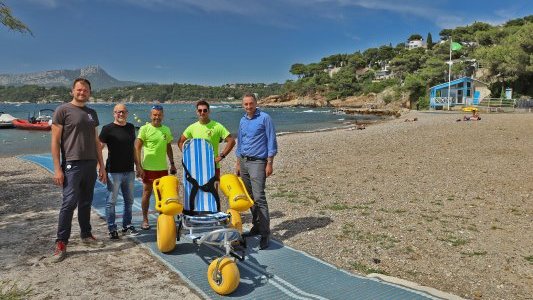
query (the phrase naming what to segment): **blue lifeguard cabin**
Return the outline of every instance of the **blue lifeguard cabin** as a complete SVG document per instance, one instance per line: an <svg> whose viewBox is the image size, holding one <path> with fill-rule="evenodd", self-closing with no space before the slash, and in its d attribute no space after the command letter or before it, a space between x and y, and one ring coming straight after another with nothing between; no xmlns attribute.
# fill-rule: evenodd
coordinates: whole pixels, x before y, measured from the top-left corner
<svg viewBox="0 0 533 300"><path fill-rule="evenodd" d="M449 82L441 83L430 88L430 109L442 109L449 106L451 107L459 105L466 106L478 105L482 98L482 91L480 90L488 91L488 84L472 78L470 77L463 77Z"/></svg>

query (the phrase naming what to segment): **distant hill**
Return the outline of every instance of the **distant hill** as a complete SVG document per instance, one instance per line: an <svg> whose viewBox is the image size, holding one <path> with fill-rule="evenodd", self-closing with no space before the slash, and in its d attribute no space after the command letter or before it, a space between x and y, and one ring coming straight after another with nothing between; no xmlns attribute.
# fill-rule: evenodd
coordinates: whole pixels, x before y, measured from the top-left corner
<svg viewBox="0 0 533 300"><path fill-rule="evenodd" d="M116 87L132 86L140 83L128 81L121 81L112 77L102 68L98 66L88 66L83 68L74 70L55 70L21 74L0 74L0 85L9 86L35 85L47 87L54 87L63 86L70 87L74 79L78 77L83 77L88 79L91 83L93 90L99 90Z"/></svg>

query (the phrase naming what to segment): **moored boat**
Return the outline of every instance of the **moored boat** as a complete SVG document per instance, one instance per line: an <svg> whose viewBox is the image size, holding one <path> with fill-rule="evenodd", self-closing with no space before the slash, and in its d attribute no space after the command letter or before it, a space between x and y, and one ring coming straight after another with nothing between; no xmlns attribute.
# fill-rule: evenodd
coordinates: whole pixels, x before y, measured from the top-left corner
<svg viewBox="0 0 533 300"><path fill-rule="evenodd" d="M37 130L44 130L46 131L51 130L52 121L51 121L54 110L50 109L41 109L36 116L35 111L32 117L28 117L28 120L20 119L16 119L12 121L13 125L18 129Z"/></svg>
<svg viewBox="0 0 533 300"><path fill-rule="evenodd" d="M33 123L27 120L20 119L16 119L12 121L13 125L18 129L37 130L42 130L46 131L51 130L51 122L47 121L45 121L41 122L37 121Z"/></svg>
<svg viewBox="0 0 533 300"><path fill-rule="evenodd" d="M0 129L13 128L14 128L14 124L11 122L16 119L16 118L9 114L3 113L5 112L0 112Z"/></svg>

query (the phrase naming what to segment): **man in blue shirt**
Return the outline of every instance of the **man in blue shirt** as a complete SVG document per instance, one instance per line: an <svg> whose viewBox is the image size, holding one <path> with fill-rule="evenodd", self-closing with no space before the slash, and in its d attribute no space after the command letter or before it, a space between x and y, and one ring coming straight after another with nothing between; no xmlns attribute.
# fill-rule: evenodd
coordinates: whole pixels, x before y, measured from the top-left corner
<svg viewBox="0 0 533 300"><path fill-rule="evenodd" d="M241 176L246 188L256 204L251 208L252 218L252 229L247 233L243 234L244 237L259 235L261 236L260 245L260 249L265 249L269 247L270 231L270 220L268 206L266 199L265 190L266 178L273 173L273 163L274 157L277 153L277 143L274 126L271 117L266 113L257 108L257 100L254 94L246 94L243 98L242 104L246 114L241 118L238 132L236 173Z"/></svg>

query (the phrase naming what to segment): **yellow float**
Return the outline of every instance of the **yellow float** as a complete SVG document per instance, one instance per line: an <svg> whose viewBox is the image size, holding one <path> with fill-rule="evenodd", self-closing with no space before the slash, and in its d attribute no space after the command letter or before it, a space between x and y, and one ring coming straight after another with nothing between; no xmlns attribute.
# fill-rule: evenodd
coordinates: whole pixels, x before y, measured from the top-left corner
<svg viewBox="0 0 533 300"><path fill-rule="evenodd" d="M247 210L252 207L254 203L247 191L243 182L242 179L234 174L226 174L221 176L220 181L220 189L228 199L228 203L230 208L235 210L239 212L243 212Z"/></svg>
<svg viewBox="0 0 533 300"><path fill-rule="evenodd" d="M174 216L182 213L183 209L183 205L179 201L179 180L174 176L165 176L158 179L154 180L153 185L154 194L156 202L155 207L160 214L157 220L157 245L159 250L164 253L172 251L175 248L177 235L176 224Z"/></svg>

